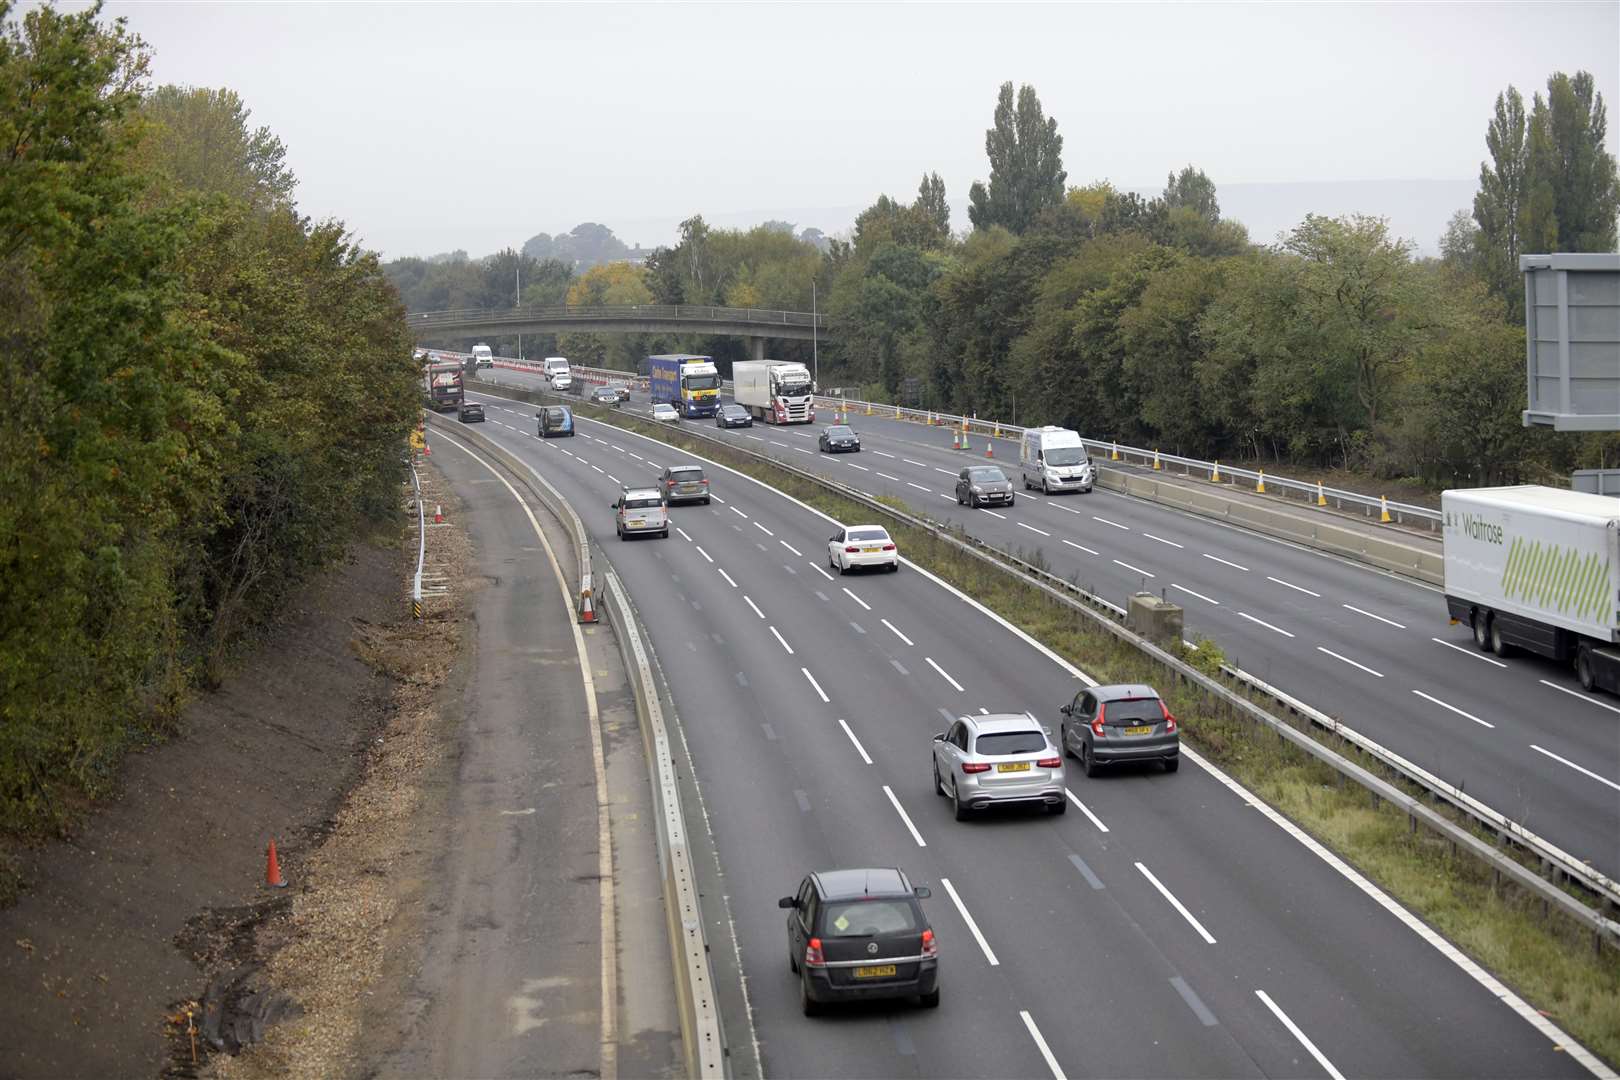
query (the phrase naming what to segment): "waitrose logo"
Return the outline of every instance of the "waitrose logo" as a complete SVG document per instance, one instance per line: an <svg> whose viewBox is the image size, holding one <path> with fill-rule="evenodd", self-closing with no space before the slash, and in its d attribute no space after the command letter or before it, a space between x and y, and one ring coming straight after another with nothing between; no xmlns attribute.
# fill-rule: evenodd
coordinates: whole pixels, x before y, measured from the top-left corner
<svg viewBox="0 0 1620 1080"><path fill-rule="evenodd" d="M1504 544L1504 531L1501 525L1470 513L1454 513L1448 513L1445 524L1448 529L1457 528L1474 540L1499 545Z"/></svg>

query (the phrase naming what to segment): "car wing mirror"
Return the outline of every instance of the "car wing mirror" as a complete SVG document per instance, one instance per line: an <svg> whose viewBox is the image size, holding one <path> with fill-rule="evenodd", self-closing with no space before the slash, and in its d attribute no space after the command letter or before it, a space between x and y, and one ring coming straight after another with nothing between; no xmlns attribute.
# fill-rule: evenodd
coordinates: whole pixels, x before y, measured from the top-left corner
<svg viewBox="0 0 1620 1080"><path fill-rule="evenodd" d="M942 741L946 736L946 732L940 732L933 735L933 741Z"/></svg>
<svg viewBox="0 0 1620 1080"><path fill-rule="evenodd" d="M1061 707L1060 712L1064 715L1072 715L1073 707L1071 704L1067 704Z"/></svg>
<svg viewBox="0 0 1620 1080"><path fill-rule="evenodd" d="M913 887L913 892L916 898L921 899L929 899L931 896L931 890L926 886L919 885Z"/></svg>
<svg viewBox="0 0 1620 1080"><path fill-rule="evenodd" d="M533 415L536 419L540 419L542 415L543 414L537 413Z"/></svg>
<svg viewBox="0 0 1620 1080"><path fill-rule="evenodd" d="M792 909L796 907L796 901L794 897L789 896L778 899L778 907L782 909Z"/></svg>
<svg viewBox="0 0 1620 1080"><path fill-rule="evenodd" d="M610 502L609 506L611 510L619 508L617 502Z"/></svg>

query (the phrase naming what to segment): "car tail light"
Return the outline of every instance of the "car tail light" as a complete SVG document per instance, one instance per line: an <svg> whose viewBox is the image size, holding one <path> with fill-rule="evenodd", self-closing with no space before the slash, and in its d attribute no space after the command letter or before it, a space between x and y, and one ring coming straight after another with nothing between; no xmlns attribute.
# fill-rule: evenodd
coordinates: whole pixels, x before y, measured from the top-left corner
<svg viewBox="0 0 1620 1080"><path fill-rule="evenodd" d="M1090 727L1095 736L1101 737L1105 737L1104 722L1105 706L1099 705L1098 711L1097 715L1091 723Z"/></svg>
<svg viewBox="0 0 1620 1080"><path fill-rule="evenodd" d="M921 955L926 958L937 958L938 952L937 942L931 929L924 929L921 940Z"/></svg>
<svg viewBox="0 0 1620 1080"><path fill-rule="evenodd" d="M883 545L882 550L885 551L892 551L896 549L896 545L891 543Z"/></svg>
<svg viewBox="0 0 1620 1080"><path fill-rule="evenodd" d="M858 553L861 549L857 546L846 546L844 550L847 553Z"/></svg>
<svg viewBox="0 0 1620 1080"><path fill-rule="evenodd" d="M672 489L676 485L676 481L672 478L667 481L667 485Z"/></svg>
<svg viewBox="0 0 1620 1080"><path fill-rule="evenodd" d="M825 961L821 943L819 938L811 937L808 942L803 962L806 967L820 967L825 966Z"/></svg>
<svg viewBox="0 0 1620 1080"><path fill-rule="evenodd" d="M961 767L963 773L968 774L987 772L991 767L989 763L984 763L964 762Z"/></svg>
<svg viewBox="0 0 1620 1080"><path fill-rule="evenodd" d="M706 477L699 482L704 486L709 486L709 481Z"/></svg>
<svg viewBox="0 0 1620 1080"><path fill-rule="evenodd" d="M1060 757L1052 757L1037 760L1037 766L1046 769L1054 769L1060 767L1062 762Z"/></svg>
<svg viewBox="0 0 1620 1080"><path fill-rule="evenodd" d="M1167 708L1161 700L1161 707L1166 725L1166 733L1176 733L1178 725L1175 717L1169 713Z"/></svg>

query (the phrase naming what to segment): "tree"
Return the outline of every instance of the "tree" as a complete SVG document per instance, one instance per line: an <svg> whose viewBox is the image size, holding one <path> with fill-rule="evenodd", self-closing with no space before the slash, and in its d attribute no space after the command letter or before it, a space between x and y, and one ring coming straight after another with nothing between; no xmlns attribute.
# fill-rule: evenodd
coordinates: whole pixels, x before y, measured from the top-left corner
<svg viewBox="0 0 1620 1080"><path fill-rule="evenodd" d="M1526 157L1526 127L1522 96L1511 84L1496 100L1494 115L1487 128L1486 141L1491 160L1481 163L1479 189L1474 198L1473 217L1478 226L1477 245L1481 270L1492 292L1513 311L1510 298L1515 295L1520 279L1518 259L1521 250L1520 231L1523 225Z"/></svg>
<svg viewBox="0 0 1620 1080"><path fill-rule="evenodd" d="M950 209L946 199L945 184L936 171L924 175L919 186L918 198L912 207L931 222L941 237L948 240L950 234Z"/></svg>
<svg viewBox="0 0 1620 1080"><path fill-rule="evenodd" d="M982 230L1001 224L1016 235L1026 231L1043 209L1059 204L1064 198L1066 173L1061 166L1062 137L1057 133L1057 120L1046 118L1033 86L1021 86L1014 106L1013 85L1009 80L1001 86L994 115L994 126L986 132L986 152L991 166L989 186L975 181L969 192L969 217L975 229Z"/></svg>
<svg viewBox="0 0 1620 1080"><path fill-rule="evenodd" d="M1451 216L1438 244L1443 264L1457 272L1472 277L1482 277L1481 238L1479 228L1473 218L1467 211L1459 209Z"/></svg>
<svg viewBox="0 0 1620 1080"><path fill-rule="evenodd" d="M1187 207L1207 222L1213 223L1221 220L1215 185L1203 171L1188 165L1178 174L1173 173L1169 175L1162 199L1167 208Z"/></svg>
<svg viewBox="0 0 1620 1080"><path fill-rule="evenodd" d="M1590 73L1582 71L1572 77L1558 71L1548 79L1546 99L1536 94L1530 119L1526 170L1531 192L1526 232L1564 252L1599 252L1613 250L1616 244L1616 214L1620 207L1620 188L1614 157L1605 150L1606 107Z"/></svg>
<svg viewBox="0 0 1620 1080"><path fill-rule="evenodd" d="M143 100L141 112L152 126L142 144L148 163L184 190L204 194L221 194L261 209L289 206L297 182L285 165L285 145L265 126L249 130L250 111L234 91L164 85Z"/></svg>

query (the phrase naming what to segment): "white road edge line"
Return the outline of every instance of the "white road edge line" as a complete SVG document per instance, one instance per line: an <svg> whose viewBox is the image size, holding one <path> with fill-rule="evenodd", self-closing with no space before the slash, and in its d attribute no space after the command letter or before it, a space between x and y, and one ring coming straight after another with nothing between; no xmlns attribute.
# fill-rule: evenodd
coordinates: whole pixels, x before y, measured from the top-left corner
<svg viewBox="0 0 1620 1080"><path fill-rule="evenodd" d="M1405 625L1350 604L1342 604L1341 606L1346 609L1387 624L1402 629L1407 629Z"/></svg>
<svg viewBox="0 0 1620 1080"><path fill-rule="evenodd" d="M1420 690L1413 689L1412 693L1432 703L1459 715L1487 728L1495 729L1495 725L1479 718L1461 709L1447 703Z"/></svg>
<svg viewBox="0 0 1620 1080"><path fill-rule="evenodd" d="M914 642L903 633L896 628L890 621L885 618L880 618L880 621L888 628L908 646L914 646Z"/></svg>
<svg viewBox="0 0 1620 1080"><path fill-rule="evenodd" d="M1055 1080L1066 1080L1066 1076L1061 1069L1028 1011L1020 1010L1019 1014L1053 1076Z"/></svg>
<svg viewBox="0 0 1620 1080"><path fill-rule="evenodd" d="M927 847L926 843L917 830L898 799L888 785L883 785L882 789L888 798L919 847Z"/></svg>
<svg viewBox="0 0 1620 1080"><path fill-rule="evenodd" d="M1620 792L1620 785L1557 754L1543 748L1535 744L1530 744L1532 749Z"/></svg>
<svg viewBox="0 0 1620 1080"><path fill-rule="evenodd" d="M825 704L831 701L807 668L802 667L801 670L818 695Z"/></svg>
<svg viewBox="0 0 1620 1080"><path fill-rule="evenodd" d="M839 717L838 722L846 733L860 755L866 765L871 766L873 762L847 722L843 719Z"/></svg>
<svg viewBox="0 0 1620 1080"><path fill-rule="evenodd" d="M1134 865L1155 887L1164 897L1192 926L1207 943L1213 945L1216 941L1192 914L1159 880L1143 863L1138 861Z"/></svg>
<svg viewBox="0 0 1620 1080"><path fill-rule="evenodd" d="M952 900L971 933L983 952L987 961L990 966L999 966L999 961L983 936L976 922L968 911L956 890L948 878L941 877L940 882Z"/></svg>
<svg viewBox="0 0 1620 1080"><path fill-rule="evenodd" d="M1344 1076L1326 1057L1291 1019L1281 1010L1264 990L1256 989L1256 994L1267 1007L1334 1080L1345 1080Z"/></svg>
<svg viewBox="0 0 1620 1080"><path fill-rule="evenodd" d="M1317 651L1333 657L1349 665L1357 668L1376 677L1384 678L1382 673L1348 658L1338 653L1321 646L1317 646Z"/></svg>
<svg viewBox="0 0 1620 1080"><path fill-rule="evenodd" d="M1099 831L1106 833L1110 831L1106 825L1080 800L1069 789L1065 788L1065 794L1072 803L1085 814Z"/></svg>
<svg viewBox="0 0 1620 1080"><path fill-rule="evenodd" d="M931 666L959 692L965 692L963 687L948 673L930 657L925 657L925 661Z"/></svg>

